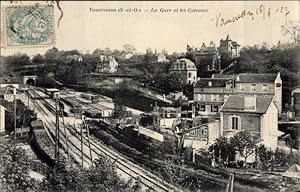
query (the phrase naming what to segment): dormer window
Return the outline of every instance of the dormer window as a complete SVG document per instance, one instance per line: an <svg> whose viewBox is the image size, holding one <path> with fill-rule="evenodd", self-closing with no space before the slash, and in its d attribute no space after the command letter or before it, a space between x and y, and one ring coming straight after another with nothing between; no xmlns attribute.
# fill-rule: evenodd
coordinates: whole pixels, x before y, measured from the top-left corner
<svg viewBox="0 0 300 192"><path fill-rule="evenodd" d="M244 104L245 110L254 111L256 110L256 96L254 95L248 95L244 97Z"/></svg>

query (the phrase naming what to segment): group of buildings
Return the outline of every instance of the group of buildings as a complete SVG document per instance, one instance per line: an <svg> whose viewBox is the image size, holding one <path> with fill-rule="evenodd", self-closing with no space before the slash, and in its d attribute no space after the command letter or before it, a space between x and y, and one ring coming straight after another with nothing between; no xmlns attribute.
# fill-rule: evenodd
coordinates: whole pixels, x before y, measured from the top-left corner
<svg viewBox="0 0 300 192"><path fill-rule="evenodd" d="M275 149L277 146L277 139L282 133L278 129L278 118L282 110L282 81L279 73L275 74L253 74L242 73L234 75L219 75L215 74L210 78L199 78L194 86L193 93L193 100L189 101L181 107L179 111L174 109L164 108L160 115L159 125L168 128L172 128L180 132L176 126L178 124L190 121L190 124L185 125L185 132L187 137L183 138L185 146L190 145L194 148L200 148L205 147L214 142L215 139L221 136L231 137L242 130L247 130L256 135L261 139L261 143L270 148ZM197 121L201 123L194 123Z"/></svg>
<svg viewBox="0 0 300 192"><path fill-rule="evenodd" d="M284 133L278 130L278 121L279 117L282 112L282 82L280 73L274 74L254 74L248 73L230 74L213 74L208 78L197 78L197 68L194 62L186 58L181 58L172 63L170 70L171 73L177 73L182 76L184 83L193 85L193 100L189 101L181 107L180 115L173 115L172 121L164 115L160 113L160 124L164 127L171 127L181 133L176 124L189 121L192 123L186 124L184 132L186 137L182 137L184 146L192 145L192 148L203 148L214 142L215 139L221 136L230 137L243 130L247 130L259 137L262 144L272 149L278 148L278 137ZM226 56L233 59L239 56L239 45L228 36L223 40L221 39L219 49L213 43L207 48L204 43L200 49L193 49L188 46L188 51L195 51L196 58L196 62L200 62L205 57L211 57L211 64L207 65L207 71L212 70L220 71L220 56L226 54ZM298 89L295 89L294 94L296 99ZM165 109L164 114L168 114L169 109ZM196 119L200 119L200 123L194 123Z"/></svg>
<svg viewBox="0 0 300 192"><path fill-rule="evenodd" d="M239 49L240 45L235 41L232 40L228 34L227 36L224 40L222 39L221 38L219 47L216 47L215 43L210 41L209 46L206 46L204 42L200 47L193 48L188 45L187 48L187 54L192 55L193 55L195 62L196 66L203 66L202 70L211 71L220 71L221 69L221 59L225 59L226 58L230 60L239 57Z"/></svg>

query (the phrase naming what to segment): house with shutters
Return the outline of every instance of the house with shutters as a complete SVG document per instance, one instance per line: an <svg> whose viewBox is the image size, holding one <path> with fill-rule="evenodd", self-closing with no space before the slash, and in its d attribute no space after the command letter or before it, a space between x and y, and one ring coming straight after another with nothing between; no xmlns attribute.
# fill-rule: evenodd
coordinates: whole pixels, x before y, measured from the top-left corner
<svg viewBox="0 0 300 192"><path fill-rule="evenodd" d="M213 74L211 78L200 78L197 82L194 87L193 97L194 105L196 111L200 115L217 115L219 111L221 106L227 98L231 95L246 95L269 96L273 96L276 103L278 107L278 113L280 114L282 110L282 81L279 73L275 74L259 74L242 73L238 74L234 74L230 75L224 74Z"/></svg>
<svg viewBox="0 0 300 192"><path fill-rule="evenodd" d="M278 106L278 110L279 114L281 114L282 108L282 81L280 75L280 73L274 74L257 74L241 73L235 77L233 88L234 86L234 94L241 94L262 95L270 95L275 97L275 102L276 102Z"/></svg>
<svg viewBox="0 0 300 192"><path fill-rule="evenodd" d="M278 130L278 105L273 95L230 95L225 101L224 105L220 108L220 122L221 120L220 128L222 136L231 137L241 131L247 131L247 130L256 135L261 139L261 143L268 147L272 149L276 149L278 136L282 134Z"/></svg>
<svg viewBox="0 0 300 192"><path fill-rule="evenodd" d="M194 91L193 96L194 103L193 103L195 110L198 115L203 116L218 115L220 109L224 102L224 97L229 94L232 94L232 83L231 79L224 79L218 78L220 79L214 78L215 79L209 78L201 78L196 84L194 87Z"/></svg>

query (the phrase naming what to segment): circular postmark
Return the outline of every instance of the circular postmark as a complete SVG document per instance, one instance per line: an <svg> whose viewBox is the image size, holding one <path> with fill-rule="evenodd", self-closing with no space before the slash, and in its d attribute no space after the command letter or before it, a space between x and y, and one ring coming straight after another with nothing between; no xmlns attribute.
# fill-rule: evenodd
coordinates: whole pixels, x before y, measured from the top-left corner
<svg viewBox="0 0 300 192"><path fill-rule="evenodd" d="M41 45L49 43L52 43L54 37L53 32L54 34L53 19L53 12L52 7L46 6L32 6L28 7L20 7L8 8L7 13L7 21L6 25L7 31L8 45Z"/></svg>

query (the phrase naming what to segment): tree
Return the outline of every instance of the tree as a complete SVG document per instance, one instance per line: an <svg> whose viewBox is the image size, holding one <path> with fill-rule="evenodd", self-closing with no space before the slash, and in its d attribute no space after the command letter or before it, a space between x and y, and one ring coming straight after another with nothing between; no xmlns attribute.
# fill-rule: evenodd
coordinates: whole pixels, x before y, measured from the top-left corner
<svg viewBox="0 0 300 192"><path fill-rule="evenodd" d="M46 51L45 55L45 59L47 64L56 64L59 58L60 54L59 50L56 48L54 47Z"/></svg>
<svg viewBox="0 0 300 192"><path fill-rule="evenodd" d="M29 174L30 164L29 159L24 149L18 148L12 143L8 143L0 146L0 153L1 151L0 160L0 191L6 191L10 192L15 191L35 191L37 186L37 182L31 178Z"/></svg>
<svg viewBox="0 0 300 192"><path fill-rule="evenodd" d="M125 44L124 46L123 44L123 51L126 53L136 54L137 50L136 49L133 45L129 44Z"/></svg>
<svg viewBox="0 0 300 192"><path fill-rule="evenodd" d="M256 146L258 143L259 142L258 137L250 133L250 131L241 131L232 137L230 142L244 159L245 164L245 168L246 168L247 160L248 157L255 153Z"/></svg>
<svg viewBox="0 0 300 192"><path fill-rule="evenodd" d="M119 96L116 96L113 100L114 103L113 118L118 119L120 119L126 117L127 111L126 112L126 108L123 104L122 101Z"/></svg>
<svg viewBox="0 0 300 192"><path fill-rule="evenodd" d="M214 153L214 155L218 157L219 157L219 161L224 161L228 162L230 160L234 158L235 150L233 145L227 137L222 136L218 138L217 138L215 143L209 147L209 151L215 152Z"/></svg>
<svg viewBox="0 0 300 192"><path fill-rule="evenodd" d="M33 112L26 107L22 101L18 100L17 99L16 115L17 123L17 127L25 127L29 126L32 120L32 118ZM5 125L6 131L11 132L14 130L14 125L13 106L13 102L9 102L5 100L0 100L0 104L4 106L7 110L5 114Z"/></svg>
<svg viewBox="0 0 300 192"><path fill-rule="evenodd" d="M180 160L168 159L166 159L163 164L163 169L164 177L174 186L184 186L184 182L187 178L189 176L185 173L184 166Z"/></svg>
<svg viewBox="0 0 300 192"><path fill-rule="evenodd" d="M45 58L40 54L35 55L32 59L32 62L35 64L44 64L45 62Z"/></svg>
<svg viewBox="0 0 300 192"><path fill-rule="evenodd" d="M103 156L98 156L100 157L94 161L94 166L87 169L80 169L76 167L72 167L67 169L64 163L58 163L49 173L44 180L42 188L43 191L108 191L116 191L133 192L137 192L141 189L139 180L138 178L134 184L132 180L126 182L120 179L116 171L116 164L112 160L107 157Z"/></svg>
<svg viewBox="0 0 300 192"><path fill-rule="evenodd" d="M30 65L30 59L28 55L26 54L17 53L11 56L6 57L5 62L6 60L6 65L9 67L15 67L13 68L21 67L25 65Z"/></svg>
<svg viewBox="0 0 300 192"><path fill-rule="evenodd" d="M300 21L290 21L286 24L284 26L283 24L281 28L284 35L286 35L290 36L290 38L293 42L294 45L299 45L300 41Z"/></svg>
<svg viewBox="0 0 300 192"><path fill-rule="evenodd" d="M151 85L160 89L168 93L171 92L178 91L182 91L184 85L183 80L180 74L176 73L157 73L153 78L153 80L150 85Z"/></svg>
<svg viewBox="0 0 300 192"><path fill-rule="evenodd" d="M267 170L272 167L273 167L272 157L274 156L274 152L270 150L266 150L268 149L264 146L266 145L260 145L257 149L257 155L259 159L259 163L263 170Z"/></svg>

